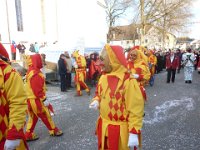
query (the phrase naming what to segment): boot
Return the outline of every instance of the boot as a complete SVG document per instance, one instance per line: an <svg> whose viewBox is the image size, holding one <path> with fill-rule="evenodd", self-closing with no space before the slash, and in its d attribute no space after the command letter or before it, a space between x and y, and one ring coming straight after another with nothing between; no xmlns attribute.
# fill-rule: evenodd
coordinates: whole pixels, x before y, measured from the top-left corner
<svg viewBox="0 0 200 150"><path fill-rule="evenodd" d="M25 136L26 141L34 141L39 139L39 138L35 133L27 132L26 131Z"/></svg>

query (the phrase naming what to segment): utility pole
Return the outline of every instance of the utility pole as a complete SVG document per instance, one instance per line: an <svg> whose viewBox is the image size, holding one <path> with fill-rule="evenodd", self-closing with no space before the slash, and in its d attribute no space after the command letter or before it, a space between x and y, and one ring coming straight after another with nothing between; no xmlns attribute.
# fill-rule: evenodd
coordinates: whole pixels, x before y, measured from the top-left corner
<svg viewBox="0 0 200 150"><path fill-rule="evenodd" d="M141 17L140 15L141 19L141 23L140 36L140 45L144 45L144 40L145 26L144 10L144 0L140 0L140 13Z"/></svg>
<svg viewBox="0 0 200 150"><path fill-rule="evenodd" d="M11 43L10 31L10 27L9 18L8 7L7 0L5 0L6 7L6 11L7 23L7 27L8 33L9 43Z"/></svg>

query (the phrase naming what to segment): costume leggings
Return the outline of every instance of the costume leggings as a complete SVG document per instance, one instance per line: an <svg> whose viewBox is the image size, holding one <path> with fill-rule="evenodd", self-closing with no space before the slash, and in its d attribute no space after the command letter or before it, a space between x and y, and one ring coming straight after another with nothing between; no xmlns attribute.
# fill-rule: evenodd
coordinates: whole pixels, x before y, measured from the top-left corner
<svg viewBox="0 0 200 150"><path fill-rule="evenodd" d="M79 72L77 73L76 74L76 86L77 94L81 94L81 87L83 87L86 91L87 93L89 90L89 89L84 80L85 80L85 77L84 72Z"/></svg>
<svg viewBox="0 0 200 150"><path fill-rule="evenodd" d="M29 117L27 125L26 132L29 132L33 133L35 127L38 120L38 116L41 119L48 129L50 131L54 130L55 129L55 125L53 121L49 111L47 107L43 105L45 104L39 100L29 99L28 102L28 115Z"/></svg>

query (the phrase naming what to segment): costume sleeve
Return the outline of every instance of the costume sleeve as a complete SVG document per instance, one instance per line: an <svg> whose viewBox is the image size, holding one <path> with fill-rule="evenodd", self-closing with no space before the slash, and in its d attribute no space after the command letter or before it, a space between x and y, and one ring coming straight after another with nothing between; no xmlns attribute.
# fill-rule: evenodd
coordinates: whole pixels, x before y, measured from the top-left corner
<svg viewBox="0 0 200 150"><path fill-rule="evenodd" d="M98 83L96 87L95 94L92 100L92 101L97 100L100 102L101 100L100 96L101 92L103 89L102 90L101 80L103 76L104 75L102 75L98 82Z"/></svg>
<svg viewBox="0 0 200 150"><path fill-rule="evenodd" d="M5 83L5 92L7 97L9 110L9 126L8 130L7 139L11 139L10 140L23 138L23 128L25 124L26 114L27 105L26 100L26 96L24 88L23 82L19 74L15 71L11 69L11 67L10 66L8 73L6 70L4 85Z"/></svg>
<svg viewBox="0 0 200 150"><path fill-rule="evenodd" d="M157 65L157 58L158 57L154 56L154 65Z"/></svg>
<svg viewBox="0 0 200 150"><path fill-rule="evenodd" d="M150 78L150 74L151 76L149 69L145 64L141 64L140 67L135 69L137 74L139 75L139 78L136 80L140 81L144 80L148 81Z"/></svg>
<svg viewBox="0 0 200 150"><path fill-rule="evenodd" d="M32 92L33 90L34 95L38 98L43 101L46 97L45 89L44 85L45 87L45 81L43 77L39 74L38 73L33 76L32 77L30 81Z"/></svg>
<svg viewBox="0 0 200 150"><path fill-rule="evenodd" d="M129 114L128 121L129 128L129 132L136 134L141 132L140 131L142 127L143 122L144 108L144 102L143 97L138 84L136 80L134 79L130 79L128 83L126 84L125 97L125 102L127 110Z"/></svg>

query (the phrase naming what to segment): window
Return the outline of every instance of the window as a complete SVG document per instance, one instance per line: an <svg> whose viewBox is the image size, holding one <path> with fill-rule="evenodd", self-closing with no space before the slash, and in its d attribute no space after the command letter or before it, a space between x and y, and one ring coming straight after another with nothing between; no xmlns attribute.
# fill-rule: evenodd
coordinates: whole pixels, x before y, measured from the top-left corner
<svg viewBox="0 0 200 150"><path fill-rule="evenodd" d="M22 13L21 0L15 0L15 7L16 11L17 25L17 30L19 31L23 31L23 22Z"/></svg>
<svg viewBox="0 0 200 150"><path fill-rule="evenodd" d="M145 43L148 43L148 39L145 39Z"/></svg>

